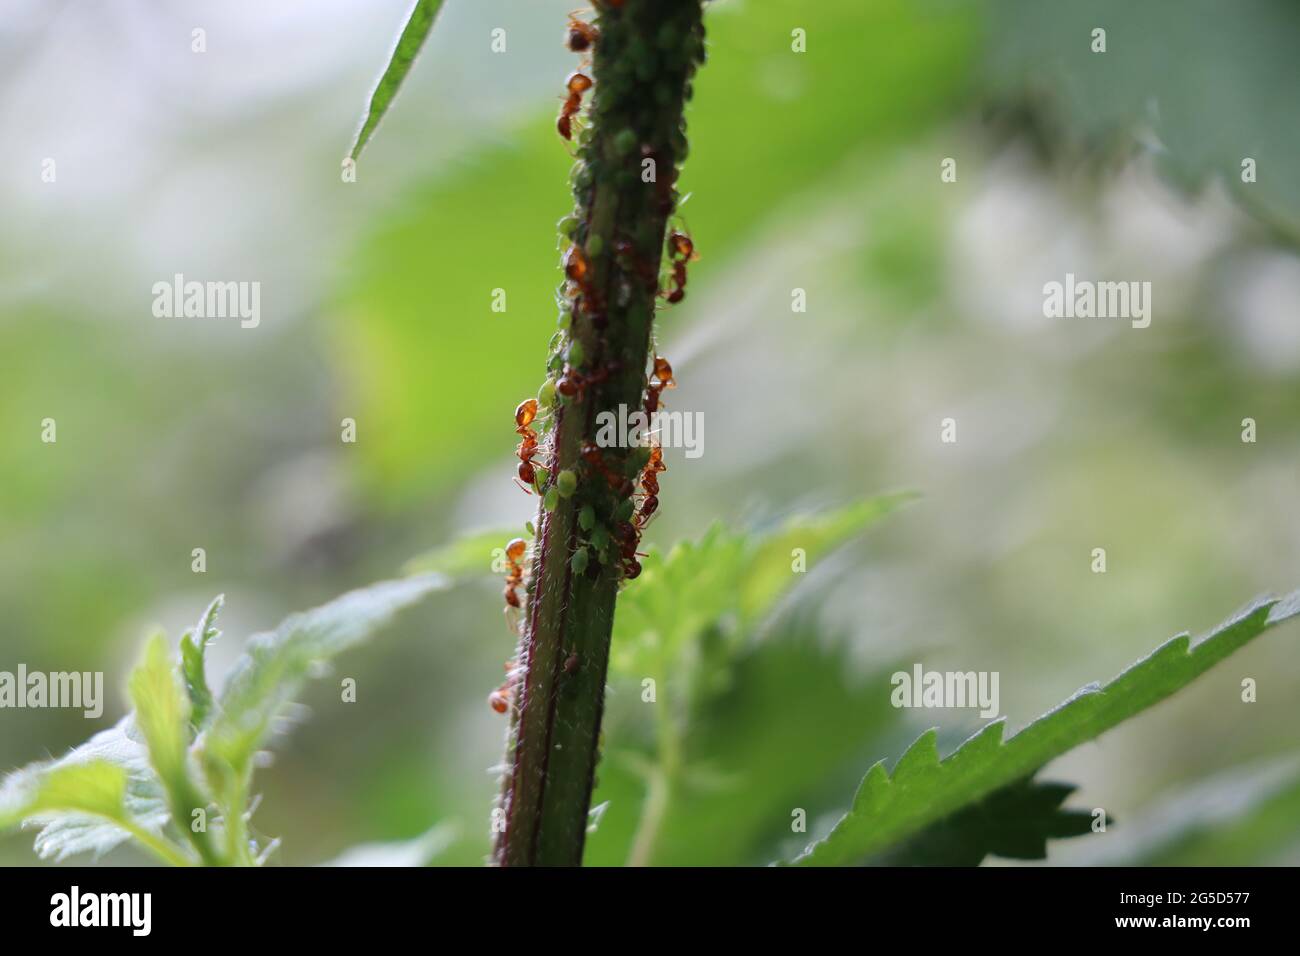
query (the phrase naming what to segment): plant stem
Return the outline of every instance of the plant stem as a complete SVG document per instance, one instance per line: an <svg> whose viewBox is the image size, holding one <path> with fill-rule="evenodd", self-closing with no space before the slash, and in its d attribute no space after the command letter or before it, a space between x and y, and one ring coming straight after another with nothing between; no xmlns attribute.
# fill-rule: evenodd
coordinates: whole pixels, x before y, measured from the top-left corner
<svg viewBox="0 0 1300 956"><path fill-rule="evenodd" d="M519 646L520 679L507 752L494 861L502 865L579 865L581 861L599 751L600 729L615 601L625 570L617 540L604 540L626 522L631 482L616 490L581 454L596 439L600 412L639 411L643 405L666 226L676 203L676 168L687 152L682 115L696 65L703 60L702 0L598 0L593 68L595 85L588 129L579 134L579 161L573 178L576 209L570 234L584 274L564 289L571 301L547 368L553 379L572 370L586 383L577 395L559 401L551 415L545 461L551 510L539 508L530 579L528 609ZM635 448L603 448L606 469L631 479L645 463ZM567 471L579 478L575 494L557 497L557 476ZM597 535L577 520L584 507L596 515ZM575 571L574 554L580 548L590 560Z"/></svg>

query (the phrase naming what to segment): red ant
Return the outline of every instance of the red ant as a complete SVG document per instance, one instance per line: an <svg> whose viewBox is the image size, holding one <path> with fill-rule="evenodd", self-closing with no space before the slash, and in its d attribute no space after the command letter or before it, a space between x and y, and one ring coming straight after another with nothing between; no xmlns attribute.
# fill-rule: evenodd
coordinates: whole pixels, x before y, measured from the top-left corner
<svg viewBox="0 0 1300 956"><path fill-rule="evenodd" d="M620 497L627 497L633 492L633 486L630 480L609 467L605 460L602 450L594 443L585 442L580 452L581 456L595 472L605 479L610 488L618 493Z"/></svg>
<svg viewBox="0 0 1300 956"><path fill-rule="evenodd" d="M650 377L652 381L648 383L645 407L645 413L648 419L659 409L661 391L676 387L671 366L668 361L657 355L654 359L653 370Z"/></svg>
<svg viewBox="0 0 1300 956"><path fill-rule="evenodd" d="M674 166L660 171L655 180L655 188L657 196L657 208L659 213L666 218L671 215L676 204L676 195L675 184L678 172ZM664 165L660 160L660 156L649 143L641 147L641 155L643 159L651 159L658 171Z"/></svg>
<svg viewBox="0 0 1300 956"><path fill-rule="evenodd" d="M521 608L521 603L517 589L523 582L524 571L522 561L528 544L523 538L516 538L507 543L505 553L508 569L508 573L505 579L504 597L507 605L514 608Z"/></svg>
<svg viewBox="0 0 1300 956"><path fill-rule="evenodd" d="M666 469L662 459L662 448L657 444L652 444L649 458L639 478L643 494L640 506L633 516L632 523L639 533L648 523L657 510L659 502L657 496L659 491L658 474Z"/></svg>
<svg viewBox="0 0 1300 956"><path fill-rule="evenodd" d="M508 711L513 695L514 688L518 680L517 674L514 672L518 662L510 660L505 663L505 669L507 673L507 677L499 687L489 694L488 699L489 704L493 711L499 714L504 714Z"/></svg>
<svg viewBox="0 0 1300 956"><path fill-rule="evenodd" d="M672 263L672 277L673 287L665 296L667 303L676 304L684 298L687 279L687 263L698 259L692 240L685 233L674 232L669 236L670 256Z"/></svg>
<svg viewBox="0 0 1300 956"><path fill-rule="evenodd" d="M566 278L572 283L567 294L575 298L575 316L580 309L590 316L593 326L598 330L605 329L607 322L602 297L592 282L592 271L590 263L581 247L574 243L565 253L562 262Z"/></svg>
<svg viewBox="0 0 1300 956"><path fill-rule="evenodd" d="M534 485L536 474L533 459L537 455L539 444L536 433L530 426L535 419L538 409L538 401L533 397L518 404L515 414L516 432L522 437L516 453L520 460L518 468L518 476L515 480L525 492L531 494L528 487Z"/></svg>
<svg viewBox="0 0 1300 956"><path fill-rule="evenodd" d="M620 522L614 527L615 534L620 540L620 547L624 577L630 580L640 575L642 569L640 563L636 560L638 556L645 556L638 550L640 539L640 530L633 522Z"/></svg>
<svg viewBox="0 0 1300 956"><path fill-rule="evenodd" d="M593 86L592 80L581 72L574 72L568 77L567 84L568 95L562 107L561 112L557 120L557 130L564 140L572 140L572 120L581 108L583 94Z"/></svg>
<svg viewBox="0 0 1300 956"><path fill-rule="evenodd" d="M580 402L588 388L600 384L608 379L611 373L616 370L616 364L612 363L602 367L586 376L566 363L556 384L556 389L559 394L569 398L575 398Z"/></svg>
<svg viewBox="0 0 1300 956"><path fill-rule="evenodd" d="M568 29L566 44L569 50L575 53L585 53L595 44L599 36L599 32L596 27L579 19L572 12L569 16Z"/></svg>
<svg viewBox="0 0 1300 956"><path fill-rule="evenodd" d="M629 239L618 239L614 246L617 257L627 263L626 268L637 276L649 290L656 290L658 283L658 276L656 270L636 254L635 246Z"/></svg>

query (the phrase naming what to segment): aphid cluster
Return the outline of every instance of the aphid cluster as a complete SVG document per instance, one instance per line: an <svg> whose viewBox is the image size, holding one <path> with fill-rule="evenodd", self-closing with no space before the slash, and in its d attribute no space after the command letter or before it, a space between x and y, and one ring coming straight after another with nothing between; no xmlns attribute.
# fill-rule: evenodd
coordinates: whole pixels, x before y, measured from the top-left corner
<svg viewBox="0 0 1300 956"><path fill-rule="evenodd" d="M685 154L684 132L655 125L654 112L621 104L616 95L618 78L631 70L656 70L678 55L630 47L615 29L624 0L593 0L602 17L607 36L575 14L568 16L565 45L583 59L568 77L556 126L561 138L572 143L576 159L572 179L576 209L561 222L563 282L557 292L560 327L551 340L545 380L536 398L529 398L515 408L517 485L542 497L537 541L540 548L561 500L569 501L562 513L573 523L567 573L573 577L632 580L642 573L640 545L644 530L659 512L659 477L666 468L662 447L649 424L638 448L606 447L597 435L582 443L572 464L556 423L574 418L590 423L605 404L623 401L628 357L644 346L645 320L652 317L656 300L672 305L684 299L688 265L698 257L692 240L674 215L678 198L676 160ZM506 680L488 696L491 707L500 714L512 711L526 663L522 627L535 585L524 562L529 544L522 537L507 544L504 597L507 620L522 648L506 666ZM655 355L642 396L648 422L662 408L664 391L675 387L672 367L664 357ZM598 191L615 189L619 204L634 203L620 212L612 232L598 232L610 219L594 216ZM612 85L592 99L592 58L608 57ZM585 100L608 136L593 137L578 129ZM571 647L562 650L562 673L574 676L581 668L581 656ZM703 57L702 39L697 32L686 35L686 59L693 63ZM665 222L671 222L664 254L653 253ZM641 181L634 170L653 168L658 175ZM637 182L651 183L648 193L636 193ZM550 580L551 568L530 567Z"/></svg>

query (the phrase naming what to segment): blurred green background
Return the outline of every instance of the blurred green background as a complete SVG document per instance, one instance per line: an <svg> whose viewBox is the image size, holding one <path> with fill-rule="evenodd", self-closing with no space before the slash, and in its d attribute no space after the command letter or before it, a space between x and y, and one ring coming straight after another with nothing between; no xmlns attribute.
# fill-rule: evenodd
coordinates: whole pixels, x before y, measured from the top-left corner
<svg viewBox="0 0 1300 956"><path fill-rule="evenodd" d="M646 539L662 548L717 519L746 526L900 487L923 494L847 551L816 564L688 731L702 769L668 814L655 863L761 863L802 846L844 810L863 771L936 722L950 744L976 725L969 710L916 715L887 707L894 666L1000 671L1003 713L1018 727L1087 681L1107 678L1178 630L1204 631L1254 594L1300 586L1300 257L1298 7L1285 0L1095 3L927 0L716 0L708 9L709 61L696 81L682 212L701 252L685 303L663 314L658 344L678 372L672 408L704 413L704 456L668 451L661 513ZM13 0L0 29L0 117L7 132L0 209L0 670L105 670L111 693L100 721L61 710L0 711L0 768L57 754L122 716L125 675L151 623L178 635L219 591L228 597L214 668L230 664L246 636L344 590L397 573L408 557L476 529L521 526L536 504L512 485L513 405L536 389L555 319L555 221L569 210L567 149L552 130L565 76L577 63L561 44L568 1L453 0L349 185L338 165L409 4ZM444 823L438 863L480 863L504 726L484 703L513 647L486 554L482 576L434 598L335 670L358 681L358 703L340 704L334 681L312 687L309 714L258 777L257 831L283 837L282 862L320 863L357 844L408 839ZM1052 862L1300 863L1299 664L1294 626L1247 648L1168 704L1052 765L1048 777L1082 784L1071 805L1104 808L1121 822L1108 833L1053 847ZM641 807L632 767L650 723L632 680L614 685L592 862L623 862ZM1152 327L1043 318L1041 286L1066 274L1153 282ZM151 285L178 272L195 279L260 281L262 324L153 317ZM0 862L31 863L29 834L0 840ZM808 837L789 834L793 806L809 810ZM1240 703L1241 678L1259 680L1259 702ZM938 442L945 417L958 419L957 445ZM1107 548L1108 573L1090 572L1092 548ZM341 418L357 420L357 443L339 442ZM1089 52L1093 27L1107 29L1107 53ZM1241 443L1242 418L1258 421L1258 443ZM1242 157L1257 160L1257 182L1240 182ZM57 444L39 441L45 417L57 420ZM190 571L194 547L207 549L207 573ZM791 313L793 288L806 289L808 312ZM957 182L940 182L942 159L956 159ZM192 29L206 30L207 53L191 53ZM791 52L792 29L806 30L807 53ZM488 48L495 27L506 29L505 53Z"/></svg>

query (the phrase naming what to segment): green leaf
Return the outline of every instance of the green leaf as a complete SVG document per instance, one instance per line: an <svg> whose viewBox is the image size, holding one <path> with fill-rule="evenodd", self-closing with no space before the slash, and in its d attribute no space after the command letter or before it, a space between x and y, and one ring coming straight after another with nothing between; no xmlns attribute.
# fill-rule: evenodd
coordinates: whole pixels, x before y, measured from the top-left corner
<svg viewBox="0 0 1300 956"><path fill-rule="evenodd" d="M44 814L74 813L88 814L115 820L124 819L127 773L122 767L102 759L92 759L84 762L26 768L8 776L0 793L0 829L9 828L28 818Z"/></svg>
<svg viewBox="0 0 1300 956"><path fill-rule="evenodd" d="M275 631L251 637L244 654L235 664L227 680L204 741L206 765L212 773L214 759L241 777L248 773L253 756L266 739L273 719L289 703L309 676L325 662L369 637L401 610L435 590L447 587L447 579L438 574L385 582L348 593L320 607L287 617Z"/></svg>
<svg viewBox="0 0 1300 956"><path fill-rule="evenodd" d="M1074 150L1112 148L1111 160L1135 147L1148 150L1168 178L1194 192L1215 180L1251 214L1278 229L1293 242L1300 240L1300 170L1293 160L1300 148L1300 125L1293 121L1298 89L1293 59L1300 14L1293 0L1255 0L1245 16L1239 8L1212 0L1096 0L1087 4L1046 4L1032 0L999 0L989 5L989 57L992 82L1007 101L1031 104L1047 122L1053 138ZM1092 53L1091 30L1105 26L1109 45L1103 55ZM1243 182L1241 162L1248 156L1258 163L1258 181Z"/></svg>
<svg viewBox="0 0 1300 956"><path fill-rule="evenodd" d="M839 796L851 783L843 768L856 766L897 742L904 715L880 692L898 663L864 665L852 659L845 641L829 639L802 614L739 650L729 670L731 677L706 700L697 701L682 743L683 778L667 806L649 863L656 866L758 865L789 849L791 808L803 808L811 820L837 811ZM584 860L587 865L623 865L628 859L645 795L645 780L638 768L655 760L649 752L627 753L630 734L620 729L607 737L620 744L602 764L593 803L610 802L599 830L588 837ZM629 696L642 711L639 695ZM617 717L617 694L611 700Z"/></svg>
<svg viewBox="0 0 1300 956"><path fill-rule="evenodd" d="M143 660L132 673L129 682L129 692L135 708L135 721L147 745L152 763L159 776L168 787L182 785L187 776L188 726L190 715L189 701L178 679L176 667L168 651L167 640L163 634L157 632L147 642Z"/></svg>
<svg viewBox="0 0 1300 956"><path fill-rule="evenodd" d="M1046 858L1047 840L1078 836L1092 832L1093 815L1090 811L1062 809L1061 805L1076 788L1070 784L1034 781L1027 778L999 790L944 819L932 824L917 834L868 861L873 866L976 866L989 855L1021 860L1040 860Z"/></svg>
<svg viewBox="0 0 1300 956"><path fill-rule="evenodd" d="M851 808L825 839L808 848L795 862L804 865L840 865L858 863L980 799L1033 774L1047 762L1173 694L1196 677L1269 628L1300 613L1299 590L1283 600L1261 599L1194 644L1187 633L1175 637L1104 686L1090 685L1003 743L1003 720L989 723L941 762L934 729L926 732L907 751L889 773L881 761L872 767L860 785Z"/></svg>
<svg viewBox="0 0 1300 956"><path fill-rule="evenodd" d="M806 567L911 498L911 494L882 495L820 515L791 517L776 530L763 535L729 529L715 522L697 542L680 542L665 556L654 548L644 560L642 574L620 596L614 625L612 664L616 671L639 678L672 670L701 642L713 642L703 652L722 660L804 575L794 570L794 549L801 549Z"/></svg>
<svg viewBox="0 0 1300 956"><path fill-rule="evenodd" d="M388 65L371 96L367 113L357 134L349 155L351 159L356 160L395 97L430 31L444 0L417 0L393 51Z"/></svg>
<svg viewBox="0 0 1300 956"><path fill-rule="evenodd" d="M147 642L143 660L131 674L128 690L135 708L134 719L148 749L150 761L167 794L172 816L180 829L187 834L206 863L213 864L219 862L204 831L196 831L191 825L193 812L207 806L208 800L202 795L191 774L189 756L191 707L189 699L182 684L181 674L169 650L167 638L159 632Z"/></svg>
<svg viewBox="0 0 1300 956"><path fill-rule="evenodd" d="M35 849L40 858L61 861L79 852L102 854L135 836L170 862L186 862L179 852L157 836L169 819L165 794L149 762L148 754L129 716L110 729L101 732L56 761L32 765L8 776L0 788L0 830L21 823L42 826L35 839Z"/></svg>
<svg viewBox="0 0 1300 956"><path fill-rule="evenodd" d="M1122 840L1094 840L1064 861L1072 865L1135 866L1244 866L1294 865L1300 842L1300 754L1231 767L1208 778L1179 786L1125 823Z"/></svg>
<svg viewBox="0 0 1300 956"><path fill-rule="evenodd" d="M224 595L219 595L211 603L202 616L194 632L187 632L182 636L180 644L182 674L191 707L191 723L196 730L201 730L206 724L212 708L213 699L206 680L205 667L206 646L221 635L216 628L216 619L224 603Z"/></svg>

